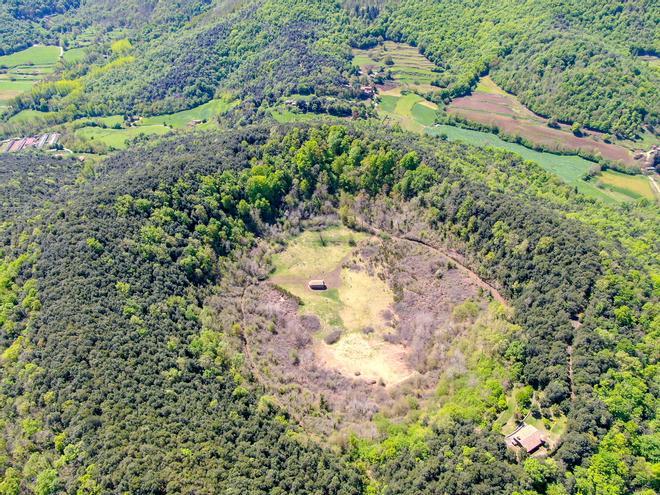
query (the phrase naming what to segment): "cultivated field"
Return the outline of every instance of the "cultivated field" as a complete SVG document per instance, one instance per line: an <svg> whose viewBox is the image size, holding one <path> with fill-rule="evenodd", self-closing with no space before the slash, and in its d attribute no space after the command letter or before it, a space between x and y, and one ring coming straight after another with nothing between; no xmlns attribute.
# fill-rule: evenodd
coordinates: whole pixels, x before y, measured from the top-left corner
<svg viewBox="0 0 660 495"><path fill-rule="evenodd" d="M76 136L87 140L100 142L111 148L118 149L125 149L127 146L126 141L133 139L140 135L162 135L172 131L169 127L158 125L153 125L149 126L138 126L118 129L97 127L83 127L75 131Z"/></svg>
<svg viewBox="0 0 660 495"><path fill-rule="evenodd" d="M239 101L223 98L213 100L194 108L176 113L142 118L130 127L126 125L122 116L117 115L105 117L85 118L74 121L66 126L75 129L74 133L76 137L86 140L100 142L111 148L118 149L123 149L127 146L126 142L142 134L147 135L164 135L172 130L188 127L193 121L202 122L194 127L201 129L208 129L217 125L215 117L224 114L236 105ZM14 117L19 117L22 113Z"/></svg>
<svg viewBox="0 0 660 495"><path fill-rule="evenodd" d="M138 123L139 126L163 125L175 128L182 128L187 126L193 121L202 121L206 122L210 121L215 117L226 113L232 108L238 104L239 100L233 100L228 97L214 99L206 103L188 110L175 113L142 118Z"/></svg>
<svg viewBox="0 0 660 495"><path fill-rule="evenodd" d="M422 92L438 90L430 84L437 78L437 74L433 71L435 67L433 63L420 54L417 48L406 44L387 41L368 50L353 49L353 64L359 66L364 74L374 74L388 75L392 78L383 84L383 90L394 87L407 88Z"/></svg>
<svg viewBox="0 0 660 495"><path fill-rule="evenodd" d="M610 191L619 193L633 199L639 199L643 198L652 200L656 197L648 177L641 175L628 175L612 170L607 170L595 178L598 187L601 187Z"/></svg>
<svg viewBox="0 0 660 495"><path fill-rule="evenodd" d="M595 163L575 155L563 155L533 150L522 145L505 141L494 133L471 130L448 125L434 125L437 105L414 93L403 94L399 88L380 91L377 113L385 119L399 124L403 128L409 131L443 136L450 140L461 141L479 146L490 146L507 150L518 154L527 160L533 161L546 170L555 174L587 196L609 202L635 201L641 198L654 199L655 196L648 178L641 175L633 176L607 170L590 181L583 180ZM494 95L502 91L486 79L480 83L480 89Z"/></svg>
<svg viewBox="0 0 660 495"><path fill-rule="evenodd" d="M438 107L433 103L414 93L402 94L399 88L395 88L389 90L381 91L379 98L379 103L377 109L379 114L400 124L404 129L416 132L424 132L425 129L433 125Z"/></svg>
<svg viewBox="0 0 660 495"><path fill-rule="evenodd" d="M30 90L32 86L54 71L55 65L59 60L61 49L56 46L34 46L18 52L0 57L0 114L7 108L12 99Z"/></svg>
<svg viewBox="0 0 660 495"><path fill-rule="evenodd" d="M0 56L0 115L6 109L12 99L30 90L32 86L54 72L60 59L66 62L76 62L82 60L87 48L74 48L70 50L64 51L58 46L48 46L36 45L24 50L8 55Z"/></svg>
<svg viewBox="0 0 660 495"><path fill-rule="evenodd" d="M65 62L70 63L74 63L79 62L84 59L87 52L87 47L79 47L77 48L73 48L64 52L62 57Z"/></svg>
<svg viewBox="0 0 660 495"><path fill-rule="evenodd" d="M497 127L506 134L520 136L532 142L552 150L566 151L581 150L610 161L633 167L640 166L641 162L633 158L633 152L623 145L605 142L604 134L594 131L586 131L583 137L575 136L567 125L560 125L559 129L549 128L547 119L533 113L518 101L516 97L505 92L494 83L487 75L480 82L475 91L471 95L453 100L447 108L448 113L473 121Z"/></svg>

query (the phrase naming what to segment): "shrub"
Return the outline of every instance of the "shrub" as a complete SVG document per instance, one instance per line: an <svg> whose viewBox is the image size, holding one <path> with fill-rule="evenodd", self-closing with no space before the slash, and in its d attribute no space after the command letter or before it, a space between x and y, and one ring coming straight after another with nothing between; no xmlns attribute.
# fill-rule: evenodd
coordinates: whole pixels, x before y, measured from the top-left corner
<svg viewBox="0 0 660 495"><path fill-rule="evenodd" d="M340 329L333 329L324 339L325 343L329 345L332 345L336 343L340 340L342 333Z"/></svg>

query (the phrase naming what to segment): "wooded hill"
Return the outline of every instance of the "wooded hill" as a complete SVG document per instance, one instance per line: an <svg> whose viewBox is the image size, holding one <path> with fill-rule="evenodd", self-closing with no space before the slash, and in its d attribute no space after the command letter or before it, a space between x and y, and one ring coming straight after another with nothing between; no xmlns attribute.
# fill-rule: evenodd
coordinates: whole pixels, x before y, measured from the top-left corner
<svg viewBox="0 0 660 495"><path fill-rule="evenodd" d="M287 94L331 94L354 102L360 96L358 80L351 65L350 45L364 47L385 39L412 43L437 65L437 94L440 99L465 95L475 87L480 76L490 72L496 82L536 112L559 121L574 123L624 137L640 136L644 127L658 125L659 79L657 69L639 57L658 53L657 19L660 14L657 2L600 0L585 7L579 2L497 2L482 0L470 4L454 1L432 2L382 2L378 7L349 1L344 9L337 2L281 0L252 2L187 2L148 4L135 8L129 1L109 2L89 1L55 19L49 33L71 31L87 25L128 28L133 49L117 55L102 47L77 70L61 74L67 82L39 87L16 107L69 112L70 116L167 113L206 102L221 90L231 90L249 99L247 110Z"/></svg>
<svg viewBox="0 0 660 495"><path fill-rule="evenodd" d="M223 134L189 134L111 156L92 178L76 174L76 162L27 155L3 161L4 193L13 200L2 203L2 357L1 408L3 493L362 493L364 486L387 493L583 493L627 493L653 489L655 399L653 339L657 337L658 311L651 275L657 268L657 222L647 222L655 206L613 209L603 218L601 205L582 198L534 166L509 155L392 132L341 127L283 128L256 127ZM517 330L496 357L516 372L513 378L539 390L541 414L567 413L568 429L551 461L518 464L498 433L455 412L450 421L433 426L434 434L413 445L400 439L377 457L347 446L343 454L326 450L304 434L280 407L254 389L239 349L242 319L219 320L204 303L211 292L220 307L255 276L242 260L257 237L267 236L271 225L295 229L295 222L341 206L346 218L391 208L392 214L373 216L374 225L385 230L406 228L394 214L405 197L432 234L462 247L475 269L501 288L515 309Z"/></svg>
<svg viewBox="0 0 660 495"><path fill-rule="evenodd" d="M649 0L577 2L349 0L47 1L0 0L0 49L11 52L34 43L86 43L84 54L57 62L56 71L15 102L12 112L30 108L50 124L90 116L109 116L121 130L138 130L133 117L180 111L222 96L224 125L189 128L187 113L176 130L156 122L168 136L127 142L126 150L102 156L32 152L0 155L0 495L104 494L365 494L650 495L658 491L659 439L657 429L660 236L658 205L646 199L609 206L583 196L554 176L512 154L407 133L375 119L360 120L375 110L361 87L367 81L353 64L351 49L390 40L414 45L436 65L435 102L469 93L485 72L537 113L629 137L658 125L659 75L650 58L657 55L659 4ZM259 377L273 370L255 368L245 342L260 326L246 324L245 289L267 279L270 253L264 248L326 221L368 231L380 240L414 234L438 251L453 251L473 276L496 288L507 303L481 330L495 335L500 324L508 330L479 349L480 364L468 374L466 357L424 408L413 392L404 398L410 413L394 421L375 414L372 439L342 430L333 438L306 429ZM520 419L522 409L558 438L544 459L505 447L501 418ZM354 119L275 125L270 110L287 98ZM328 403L320 399L303 413L329 417ZM259 315L268 331L277 334L277 319ZM489 307L488 291L480 291L477 309Z"/></svg>

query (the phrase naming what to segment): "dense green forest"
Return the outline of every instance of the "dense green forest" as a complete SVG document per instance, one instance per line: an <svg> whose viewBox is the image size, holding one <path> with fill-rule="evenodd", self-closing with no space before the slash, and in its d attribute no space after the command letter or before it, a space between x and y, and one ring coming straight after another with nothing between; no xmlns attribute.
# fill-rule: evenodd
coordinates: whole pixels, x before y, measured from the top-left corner
<svg viewBox="0 0 660 495"><path fill-rule="evenodd" d="M13 177L3 191L13 200L3 204L3 348L2 359L3 493L116 492L171 493L360 493L363 482L386 493L513 493L622 493L657 488L651 464L658 461L654 448L655 352L658 312L651 275L657 270L657 224L643 221L656 207L640 205L638 210L613 210L606 220L597 213L601 205L582 199L535 167L503 152L493 155L479 149L383 131L341 127L287 128L252 127L232 133L188 135L114 155L90 176L73 161L27 156L3 162L3 174ZM565 412L570 426L552 460L518 465L499 435L457 412L449 423L435 425L421 452L405 443L378 457L347 447L343 455L325 450L306 437L277 405L255 394L239 348L234 347L242 320L210 320L205 297L229 298L254 276L239 266L252 245L285 217L312 218L340 200L348 206L355 197L364 206L347 215L370 218L374 225L395 232L397 206L405 196L434 235L460 246L485 278L500 285L516 310L518 330L498 357L519 371L514 378L539 390L542 416ZM392 209L392 215L369 217L373 210ZM513 172L503 185L502 171Z"/></svg>
<svg viewBox="0 0 660 495"><path fill-rule="evenodd" d="M447 136L416 135L375 116L380 104L368 76L354 64L360 51L388 40L417 46L434 80L425 96L440 104L471 92L485 73L536 113L634 140L646 150L657 136L660 77L657 67L659 4L650 0L541 1L285 0L0 0L0 53L14 53L35 43L78 49L54 62L28 90L6 104L4 135L62 132L65 138L55 147L0 154L0 495L196 494L487 495L650 495L660 491L660 437L658 426L660 307L660 229L658 202L647 199L608 204L587 197L538 165L507 151L447 141ZM300 366L300 355L318 336L305 329L294 349L286 349L289 326L277 303L314 313L310 304L274 282L275 262L289 240L308 232L325 248L324 228L345 228L350 253L340 263L393 292L389 328L404 327L398 311L411 289L354 256L394 258L393 240L415 243L432 260L414 280L474 281L474 295L452 309L447 327L419 326L442 341L441 359L424 361L431 385L424 394L418 369L397 387L359 375L344 376L319 358L312 371L336 389L357 382L393 401L370 410L359 388L346 387L362 423L342 423L345 412L311 386L275 381L277 365ZM506 444L505 429L524 420L553 436L535 455ZM254 344L265 334L285 350L256 360ZM121 152L100 140L114 131L127 137ZM339 327L332 328L335 342L319 338L318 346L347 345ZM436 104L420 100L431 129ZM80 130L93 130L82 147L73 146ZM291 405L281 398L296 388L301 404ZM9 78L31 70L28 64L0 74ZM446 305L445 292L432 296L431 304ZM340 299L334 287L322 295L332 302ZM401 346L411 353L422 347L412 340ZM157 118L211 102L207 107Z"/></svg>
<svg viewBox="0 0 660 495"><path fill-rule="evenodd" d="M656 2L623 2L605 0L586 4L582 2L494 2L414 1L397 3L382 16L381 28L387 38L414 43L441 69L438 79L444 95L451 97L465 94L473 88L479 76L490 71L495 81L508 91L519 96L522 102L536 112L565 122L577 122L595 129L631 137L639 133L643 124L658 125L658 73L634 57L640 53L658 53L657 17L660 13Z"/></svg>
<svg viewBox="0 0 660 495"><path fill-rule="evenodd" d="M384 38L413 44L437 66L436 93L441 100L464 95L474 89L480 76L491 72L494 80L535 112L554 119L633 139L658 124L658 71L638 56L658 53L657 3L640 0L629 2L603 0L584 6L579 2L453 2L383 2L377 5L315 1L284 0L257 2L176 2L140 3L139 8L128 2L87 2L55 18L48 35L78 31L88 25L102 26L105 30L132 28L133 49L119 55L100 45L96 57L78 71L62 72L62 82L34 87L32 95L17 102L16 109L29 108L64 112L64 116L107 115L120 113L157 114L180 110L204 103L221 91L231 90L251 97L247 109L289 94L330 94L353 102L360 97L359 83L351 66L350 46L367 47ZM57 11L76 4L48 4ZM27 9L13 8L14 15Z"/></svg>

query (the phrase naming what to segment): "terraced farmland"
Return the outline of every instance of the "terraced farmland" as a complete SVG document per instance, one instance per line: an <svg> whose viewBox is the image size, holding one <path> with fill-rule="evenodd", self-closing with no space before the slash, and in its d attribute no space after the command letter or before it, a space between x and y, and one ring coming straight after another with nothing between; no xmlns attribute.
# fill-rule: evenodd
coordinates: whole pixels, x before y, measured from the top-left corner
<svg viewBox="0 0 660 495"><path fill-rule="evenodd" d="M548 119L533 113L520 102L517 97L502 90L490 77L486 76L479 83L476 89L471 95L455 99L447 108L447 113L478 123L496 127L506 134L520 136L549 150L568 151L577 150L631 167L641 167L641 161L634 158L632 149L644 148L643 143L621 143L613 141L602 133L594 131L584 131L582 136L574 135L569 126L564 124L557 124L556 128L548 127Z"/></svg>
<svg viewBox="0 0 660 495"><path fill-rule="evenodd" d="M12 99L29 90L37 82L54 71L54 67L60 56L60 48L55 46L34 46L27 49L8 55L0 57L0 114L6 110Z"/></svg>
<svg viewBox="0 0 660 495"><path fill-rule="evenodd" d="M353 63L361 68L364 74L373 73L392 77L381 85L388 89L395 87L407 88L422 92L437 90L438 88L432 86L432 82L437 79L437 75L434 71L435 65L423 56L416 47L401 43L388 41L367 50L353 49L354 58Z"/></svg>
<svg viewBox="0 0 660 495"><path fill-rule="evenodd" d="M445 137L446 139L460 141L476 145L504 149L515 153L538 164L546 170L555 174L587 196L598 199L607 203L629 201L634 201L642 198L651 199L655 197L648 177L641 175L632 176L612 171L606 171L591 180L583 179L595 163L575 155L561 155L533 150L520 144L509 142L492 133L466 129L449 125L434 125L435 115L438 107L433 103L414 93L402 93L398 88L380 93L377 111L382 118L397 123L406 130Z"/></svg>

